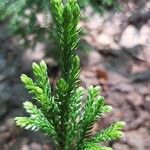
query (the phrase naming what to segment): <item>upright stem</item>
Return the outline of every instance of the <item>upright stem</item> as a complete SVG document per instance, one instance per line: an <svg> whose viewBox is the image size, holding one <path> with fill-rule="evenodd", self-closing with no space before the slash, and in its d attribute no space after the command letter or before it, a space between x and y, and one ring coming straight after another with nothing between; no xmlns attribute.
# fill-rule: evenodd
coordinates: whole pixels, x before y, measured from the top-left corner
<svg viewBox="0 0 150 150"><path fill-rule="evenodd" d="M61 65L61 78L58 82L58 85L56 93L57 93L56 98L60 112L59 113L60 118L58 136L59 134L59 140L60 150L64 150L66 142L66 136L68 127L70 107L69 103L71 98L75 91L78 85L79 75L79 60L76 55L75 52L76 48L78 44L78 31L77 27L80 17L80 10L76 0L69 0L64 4L63 5L62 0L51 0L51 2L52 16L53 16L57 31L57 36L59 40L61 62L60 67ZM67 87L58 86L62 84L66 86ZM63 89L61 88L65 88L65 90Z"/></svg>

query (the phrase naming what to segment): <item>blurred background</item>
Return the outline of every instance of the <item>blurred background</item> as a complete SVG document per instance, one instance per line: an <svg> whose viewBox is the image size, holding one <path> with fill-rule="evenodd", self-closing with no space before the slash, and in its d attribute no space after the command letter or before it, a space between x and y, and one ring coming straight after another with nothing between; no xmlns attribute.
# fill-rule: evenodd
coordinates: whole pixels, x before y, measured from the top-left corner
<svg viewBox="0 0 150 150"><path fill-rule="evenodd" d="M117 120L122 120L127 123L124 135L121 140L106 144L112 146L114 150L150 150L150 0L102 0L83 0L79 2L81 8L82 18L80 24L82 28L80 45L77 52L81 59L81 85L87 87L90 85L99 85L103 88L102 93L105 98L107 103L112 105L114 109L112 113L100 120L96 123L93 130L96 131ZM52 86L58 78L59 72L58 62L59 58L58 48L56 42L56 33L54 33L54 26L51 18L49 6L49 0L37 1L29 0L14 0L12 1L0 0L0 150L52 150L52 142L45 138L39 133L35 133L21 129L15 126L13 118L16 116L24 115L24 111L21 104L30 97L20 81L20 74L24 73L32 76L31 69L31 65L33 61L37 61L44 59L48 66L49 76Z"/></svg>

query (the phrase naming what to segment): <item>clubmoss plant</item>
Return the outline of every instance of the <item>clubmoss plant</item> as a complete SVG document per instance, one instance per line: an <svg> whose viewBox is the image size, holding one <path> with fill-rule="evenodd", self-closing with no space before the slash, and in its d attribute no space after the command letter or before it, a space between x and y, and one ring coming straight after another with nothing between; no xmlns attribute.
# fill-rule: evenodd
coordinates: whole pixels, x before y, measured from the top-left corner
<svg viewBox="0 0 150 150"><path fill-rule="evenodd" d="M33 95L33 99L37 101L36 105L29 101L27 101L23 104L25 109L29 113L29 117L15 117L16 124L26 129L30 129L35 131L40 130L45 134L49 136L54 140L56 145L56 149L61 150L111 150L111 148L102 146L101 143L117 139L121 137L123 132L121 131L126 123L122 122L117 122L102 130L98 133L92 136L92 128L95 122L106 113L110 112L113 108L110 106L105 104L104 98L100 94L100 87L96 86L96 87L91 86L88 90L84 90L84 88L80 86L79 82L80 68L80 60L75 51L78 45L79 39L78 35L80 31L78 24L80 20L80 9L77 3L77 0L69 0L63 4L62 0L51 0L51 11L55 25L55 27L57 34L60 51L59 50L60 55L61 77L57 82L55 90L52 92L49 81L47 73L47 67L44 61L42 61L38 64L34 62L32 66L34 76L34 80L33 80L24 74L20 77L25 86L28 91Z"/></svg>

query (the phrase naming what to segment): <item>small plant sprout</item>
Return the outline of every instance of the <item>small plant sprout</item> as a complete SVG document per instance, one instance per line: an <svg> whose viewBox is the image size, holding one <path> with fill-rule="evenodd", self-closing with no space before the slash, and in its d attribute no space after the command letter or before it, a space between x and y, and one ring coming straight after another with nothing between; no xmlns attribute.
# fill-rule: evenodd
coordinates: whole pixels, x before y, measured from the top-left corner
<svg viewBox="0 0 150 150"><path fill-rule="evenodd" d="M123 133L121 130L124 128L125 124L124 122L117 122L113 124L102 130L94 135L92 133L92 129L94 124L97 120L105 115L105 113L108 113L112 111L112 107L105 104L104 96L103 98L101 95L100 89L97 85L96 87L90 86L88 90L86 90L80 86L79 74L80 76L80 59L76 54L76 50L78 45L79 39L78 35L80 31L78 24L80 20L80 9L77 3L77 0L69 0L63 4L62 0L50 0L51 11L58 39L59 46L60 62L61 72L61 76L56 85L55 90L52 91L51 88L47 72L47 66L43 60L38 64L34 62L32 66L34 77L34 81L25 74L21 75L21 79L24 84L26 89L33 95L33 99L38 103L34 104L30 101L25 101L23 105L30 117L16 117L15 120L17 125L26 129L37 131L39 130L54 140L57 150L111 150L111 148L102 146L103 142L109 141L117 139L121 137Z"/></svg>

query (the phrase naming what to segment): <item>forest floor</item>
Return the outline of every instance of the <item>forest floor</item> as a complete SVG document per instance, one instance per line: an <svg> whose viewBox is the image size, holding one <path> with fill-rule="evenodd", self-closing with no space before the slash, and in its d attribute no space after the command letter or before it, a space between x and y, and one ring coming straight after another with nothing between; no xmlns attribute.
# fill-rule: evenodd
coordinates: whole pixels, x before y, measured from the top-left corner
<svg viewBox="0 0 150 150"><path fill-rule="evenodd" d="M83 49L89 49L86 55L83 54L82 50L79 50L79 54L81 58L82 67L81 72L81 83L84 87L88 87L90 85L100 85L102 88L102 93L105 98L107 103L112 105L114 109L112 113L97 122L94 127L94 131L98 130L115 121L122 120L126 122L125 133L121 140L113 142L108 144L112 146L114 150L150 150L150 37L149 39L150 31L150 2L143 0L135 4L131 1L121 12L107 13L103 16L93 13L92 9L89 7L83 12L87 17L86 21L81 22L82 27L86 30L87 34L82 39L87 46ZM17 128L14 124L13 118L19 114L23 114L22 104L28 96L21 83L19 77L21 73L31 74L31 65L32 61L36 61L43 59L47 62L49 69L50 80L54 83L56 79L55 77L58 72L57 64L52 57L45 56L44 47L43 43L38 43L36 47L33 51L30 49L25 50L18 45L17 38L10 36L6 24L0 22L0 101L0 150L52 150L51 146L52 144L39 133L35 133Z"/></svg>

